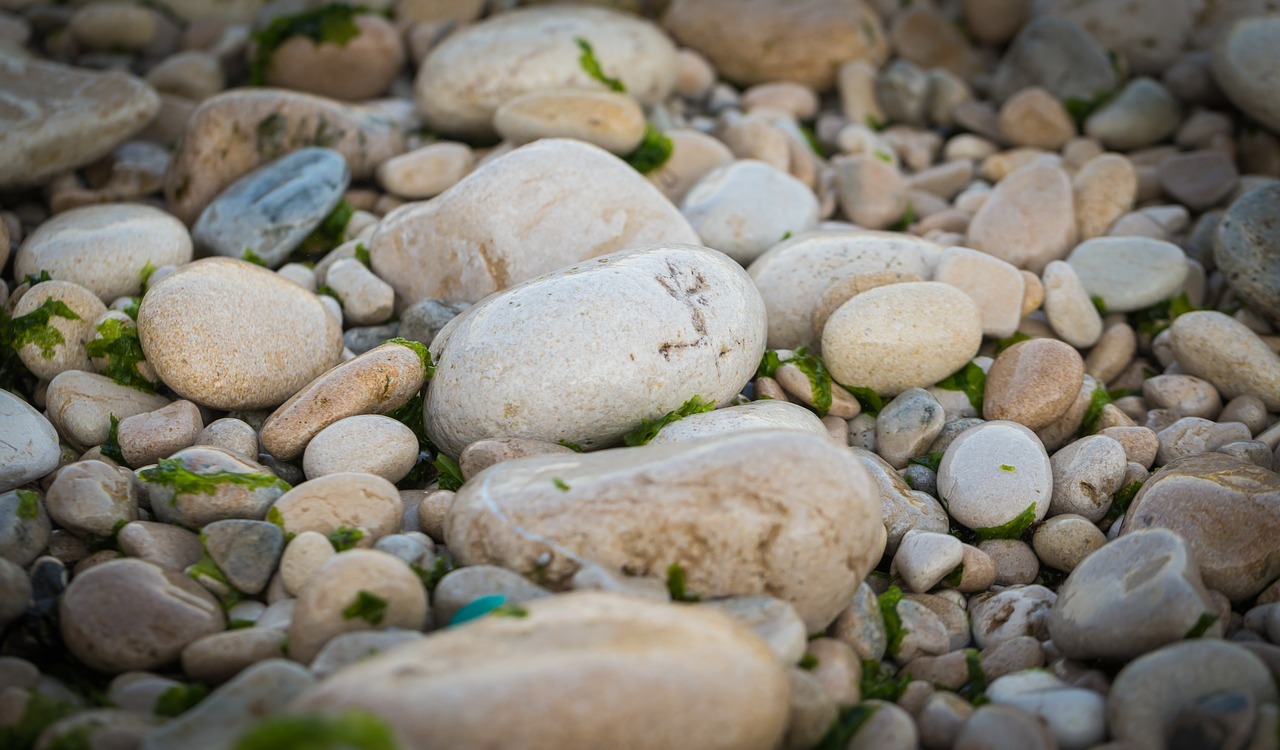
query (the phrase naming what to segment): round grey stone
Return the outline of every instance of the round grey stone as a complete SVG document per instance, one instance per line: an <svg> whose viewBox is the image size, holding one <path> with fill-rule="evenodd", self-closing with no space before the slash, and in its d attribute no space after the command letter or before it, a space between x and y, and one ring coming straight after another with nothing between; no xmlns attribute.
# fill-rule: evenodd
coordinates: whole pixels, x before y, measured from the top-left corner
<svg viewBox="0 0 1280 750"><path fill-rule="evenodd" d="M1280 182L1273 182L1249 191L1233 202L1219 225L1214 244L1214 258L1228 285L1244 303L1276 325L1280 325L1280 219Z"/></svg>

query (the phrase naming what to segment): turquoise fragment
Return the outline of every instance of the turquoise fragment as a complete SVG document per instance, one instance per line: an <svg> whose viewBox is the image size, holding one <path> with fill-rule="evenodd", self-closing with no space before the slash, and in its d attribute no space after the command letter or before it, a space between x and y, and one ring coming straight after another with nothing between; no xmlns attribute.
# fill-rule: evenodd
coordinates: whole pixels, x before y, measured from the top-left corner
<svg viewBox="0 0 1280 750"><path fill-rule="evenodd" d="M507 596L500 594L479 597L458 610L451 619L449 625L454 626L483 617L498 607L506 603Z"/></svg>

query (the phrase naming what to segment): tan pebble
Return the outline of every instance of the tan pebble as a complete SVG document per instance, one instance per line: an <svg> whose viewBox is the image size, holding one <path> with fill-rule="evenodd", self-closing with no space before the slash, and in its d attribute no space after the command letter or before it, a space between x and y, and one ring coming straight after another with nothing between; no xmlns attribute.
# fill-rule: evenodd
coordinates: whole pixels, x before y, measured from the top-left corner
<svg viewBox="0 0 1280 750"><path fill-rule="evenodd" d="M377 97L388 89L405 62L405 50L400 34L390 22L378 15L366 12L354 16L352 20L359 33L341 45L316 41L303 34L291 36L278 46L271 57L265 79L271 86L308 92L333 99L359 101Z"/></svg>
<svg viewBox="0 0 1280 750"><path fill-rule="evenodd" d="M161 93L177 96L196 102L202 101L224 90L226 86L225 74L217 59L208 53L199 51L186 51L168 57L147 72L146 80Z"/></svg>
<svg viewBox="0 0 1280 750"><path fill-rule="evenodd" d="M455 495L454 491L446 490L436 490L426 494L420 501L418 512L419 523L421 530L438 543L445 540L445 520Z"/></svg>
<svg viewBox="0 0 1280 750"><path fill-rule="evenodd" d="M685 98L696 99L706 94L716 82L716 73L714 69L704 56L695 50L682 47L677 53L677 73L674 92Z"/></svg>
<svg viewBox="0 0 1280 750"><path fill-rule="evenodd" d="M810 672L820 684L829 697L839 706L852 706L860 701L861 664L849 645L836 639L823 637L808 641L806 652L815 659L817 663Z"/></svg>
<svg viewBox="0 0 1280 750"><path fill-rule="evenodd" d="M1019 540L991 540L978 544L979 549L988 554L994 564L996 571L995 584L1006 586L1032 583L1039 572L1039 561L1031 546Z"/></svg>
<svg viewBox="0 0 1280 750"><path fill-rule="evenodd" d="M1024 285L1024 293L1022 299L1021 314L1024 318L1041 307L1044 297L1044 286L1039 276L1027 270L1022 270Z"/></svg>
<svg viewBox="0 0 1280 750"><path fill-rule="evenodd" d="M909 272L887 271L874 271L850 275L832 282L825 287L815 303L811 315L814 337L820 340L822 331L831 315L838 308L858 294L878 287L896 283L919 281L923 280L919 275Z"/></svg>
<svg viewBox="0 0 1280 750"><path fill-rule="evenodd" d="M320 566L335 555L336 551L325 535L314 531L305 531L300 533L289 542L282 555L279 570L279 578L286 591L291 594L296 595L302 591Z"/></svg>
<svg viewBox="0 0 1280 750"><path fill-rule="evenodd" d="M998 356L988 371L983 412L987 420L1008 420L1018 422L1035 431L1045 428L1064 415L1076 399L1084 373L1083 360L1075 349L1053 339L1034 339L1014 344Z"/></svg>
<svg viewBox="0 0 1280 750"><path fill-rule="evenodd" d="M191 642L182 650L181 657L182 671L187 678L209 684L217 685L227 681L252 665L268 659L279 658L287 642L285 632L272 628L249 627L210 635Z"/></svg>
<svg viewBox="0 0 1280 750"><path fill-rule="evenodd" d="M43 380L51 380L60 373L70 370L91 370L89 358L81 343L95 335L91 325L106 311L106 306L89 290L77 284L54 280L33 285L13 306L12 315L15 319L30 314L47 304L53 306L60 302L70 311L74 318L50 312L47 325L57 332L62 341L51 340L47 349L35 343L28 343L17 349L17 354L28 370Z"/></svg>
<svg viewBox="0 0 1280 750"><path fill-rule="evenodd" d="M748 110L758 107L765 107L785 112L800 121L812 120L818 111L818 97L811 88L788 80L758 84L749 88L743 92L741 103L744 108Z"/></svg>
<svg viewBox="0 0 1280 750"><path fill-rule="evenodd" d="M1100 430L1098 434L1111 438L1119 442L1125 450L1127 460L1147 468L1151 467L1154 462L1159 445L1158 439L1155 432L1145 426L1113 426Z"/></svg>
<svg viewBox="0 0 1280 750"><path fill-rule="evenodd" d="M379 165L376 175L378 184L390 193L409 200L420 200L430 198L443 192L464 177L474 166L475 158L471 148L462 142L439 141L410 152L394 157Z"/></svg>
<svg viewBox="0 0 1280 750"><path fill-rule="evenodd" d="M419 456L419 443L412 430L399 421L383 415L366 414L344 418L323 429L308 443L303 460L303 470L308 479L345 472L357 472L375 475L392 482L400 482L413 468Z"/></svg>
<svg viewBox="0 0 1280 750"><path fill-rule="evenodd" d="M207 445L217 447L243 458L256 460L259 453L257 432L249 424L237 418L222 418L210 423L201 430L192 445Z"/></svg>
<svg viewBox="0 0 1280 750"><path fill-rule="evenodd" d="M120 449L127 463L132 466L143 466L157 461L194 444L203 428L202 418L198 407L189 401L179 400L153 412L132 416L120 421L118 433Z"/></svg>
<svg viewBox="0 0 1280 750"><path fill-rule="evenodd" d="M464 449L459 457L459 467L464 478L469 479L489 467L507 460L550 453L574 453L571 448L559 444L536 440L517 438L479 440L470 444Z"/></svg>
<svg viewBox="0 0 1280 750"><path fill-rule="evenodd" d="M659 168L647 174L646 178L674 203L679 203L685 195L701 178L714 169L733 161L733 153L719 140L698 131L686 129L675 129L664 134L672 141L672 154Z"/></svg>
<svg viewBox="0 0 1280 750"><path fill-rule="evenodd" d="M1133 359L1137 348L1137 338L1132 328L1124 322L1107 327L1085 360L1085 372L1102 382L1108 383L1121 374Z"/></svg>
<svg viewBox="0 0 1280 750"><path fill-rule="evenodd" d="M776 372L774 378L784 390L809 406L815 406L815 397L809 377L794 364L783 364ZM855 417L861 412L859 402L850 394L842 388L833 385L831 393L832 397L829 414L846 420Z"/></svg>
<svg viewBox="0 0 1280 750"><path fill-rule="evenodd" d="M1050 326L1062 340L1078 348L1086 348L1094 345L1102 335L1102 322L1101 317L1073 267L1065 262L1056 260L1049 263L1042 274L1045 291L1044 310Z"/></svg>
<svg viewBox="0 0 1280 750"><path fill-rule="evenodd" d="M81 446L100 445L106 441L109 433L111 416L121 419L154 411L168 404L170 400L157 394L150 394L115 382L104 376L79 370L69 370L56 376L49 384L45 399L47 416L65 439Z"/></svg>
<svg viewBox="0 0 1280 750"><path fill-rule="evenodd" d="M1057 150L1075 135L1075 126L1061 102L1049 92L1039 87L1031 87L1020 91L1004 102L999 111L999 123L1001 131L1008 140L1016 146L1025 146Z"/></svg>
<svg viewBox="0 0 1280 750"><path fill-rule="evenodd" d="M1115 222L1134 206L1138 190L1138 175L1130 161L1121 154L1105 153L1092 159L1083 165L1073 180L1076 218L1081 241L1105 235Z"/></svg>
<svg viewBox="0 0 1280 750"><path fill-rule="evenodd" d="M519 145L541 138L572 138L594 144L617 155L624 155L634 150L643 136L645 128L644 114L635 100L625 94L576 90L535 91L510 99L501 105L494 114L493 124L499 135Z"/></svg>
<svg viewBox="0 0 1280 750"><path fill-rule="evenodd" d="M400 497L393 484L383 478L371 474L347 472L325 475L299 485L280 497L272 507L271 515L278 514L282 527L289 533L297 534L306 531L316 531L325 535L337 532L342 526L365 531L358 544L369 547L380 538L399 530L403 513Z"/></svg>
<svg viewBox="0 0 1280 750"><path fill-rule="evenodd" d="M772 399L782 401L788 401L787 395L778 382L773 378L765 376L760 376L754 382L754 392L757 399Z"/></svg>

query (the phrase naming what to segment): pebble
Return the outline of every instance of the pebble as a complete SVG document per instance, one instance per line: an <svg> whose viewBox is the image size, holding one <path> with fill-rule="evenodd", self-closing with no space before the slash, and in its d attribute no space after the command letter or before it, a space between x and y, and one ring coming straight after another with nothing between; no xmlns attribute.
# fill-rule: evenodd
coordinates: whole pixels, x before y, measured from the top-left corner
<svg viewBox="0 0 1280 750"><path fill-rule="evenodd" d="M988 253L1017 267L1041 273L1050 262L1065 257L1077 239L1071 180L1059 166L1047 161L1035 160L1017 169L1000 180L969 225L968 240L972 248Z"/></svg>
<svg viewBox="0 0 1280 750"><path fill-rule="evenodd" d="M1161 187L1167 195L1193 212L1201 212L1218 205L1236 190L1239 177L1236 166L1230 156L1216 149L1209 149L1172 156L1160 161L1159 172Z"/></svg>
<svg viewBox="0 0 1280 750"><path fill-rule="evenodd" d="M1107 543L1107 536L1088 519L1074 514L1064 514L1049 518L1035 530L1032 541L1033 549L1044 565L1063 572L1071 572L1089 555Z"/></svg>
<svg viewBox="0 0 1280 750"><path fill-rule="evenodd" d="M254 428L242 420L228 417L216 420L205 426L192 445L205 445L219 448L242 458L255 459L258 454L258 436Z"/></svg>
<svg viewBox="0 0 1280 750"><path fill-rule="evenodd" d="M277 516L286 534L298 534L311 530L328 536L345 527L363 532L357 544L363 547L371 546L377 539L400 530L403 511L403 504L393 484L381 477L365 473L344 472L326 475L308 480L280 496L271 509L272 515Z"/></svg>
<svg viewBox="0 0 1280 750"><path fill-rule="evenodd" d="M392 317L394 310L394 288L374 274L359 260L350 258L336 261L327 269L325 281L341 303L344 321L355 326L383 323Z"/></svg>
<svg viewBox="0 0 1280 750"><path fill-rule="evenodd" d="M1089 117L1084 124L1084 132L1111 150L1130 151L1158 143L1173 133L1181 122L1181 112L1177 100L1159 83L1149 78L1142 77L1131 80L1111 99Z"/></svg>
<svg viewBox="0 0 1280 750"><path fill-rule="evenodd" d="M730 164L734 159L733 152L720 140L695 130L687 129L672 129L663 133L672 143L672 155L660 166L646 174L646 179L656 187L673 203L679 205L690 189L707 174L719 167Z"/></svg>
<svg viewBox="0 0 1280 750"><path fill-rule="evenodd" d="M551 453L565 454L574 452L571 448L555 443L517 438L504 438L477 441L467 446L459 456L458 463L463 477L467 480L493 465L512 459ZM812 417L812 413L799 407L794 407ZM716 411L707 414L720 413Z"/></svg>
<svg viewBox="0 0 1280 750"><path fill-rule="evenodd" d="M302 531L287 543L280 560L278 578L286 593L296 595L300 593L311 579L317 569L337 553L326 536L316 531ZM363 536L357 543L364 541Z"/></svg>
<svg viewBox="0 0 1280 750"><path fill-rule="evenodd" d="M707 602L703 606L713 608L728 615L739 623L748 627L764 640L784 664L794 664L801 660L806 651L806 645L814 642L807 639L804 624L794 607L784 601L768 596L750 596L746 597L734 597Z"/></svg>
<svg viewBox="0 0 1280 750"><path fill-rule="evenodd" d="M643 420L659 417L697 395L707 402L720 403L734 396L754 373L764 349L765 309L748 276L729 257L697 247L657 246L618 253L565 268L492 297L475 306L432 343L437 370L426 400L426 434L448 455L458 455L466 445L479 439L502 436L573 442L587 449L615 444ZM551 388L533 392L523 386L525 373L542 372L566 367L582 381L562 381L563 394ZM594 306L590 299L610 288L612 316ZM634 305L649 311L641 321L626 314ZM477 381L473 375L480 371L495 373L493 382ZM532 350L526 344L531 335L549 344ZM581 390L580 382L592 383L596 394ZM680 383L679 389L663 387L668 380ZM617 336L618 326L626 326L628 336Z"/></svg>
<svg viewBox="0 0 1280 750"><path fill-rule="evenodd" d="M609 91L535 90L509 99L500 105L494 114L493 127L502 138L519 146L543 138L570 138L595 145L618 156L625 156L635 150L645 135L645 117L640 105L629 96Z"/></svg>
<svg viewBox="0 0 1280 750"><path fill-rule="evenodd" d="M1092 158L1083 164L1073 177L1074 205L1080 239L1087 240L1102 236L1122 216L1133 208L1138 189L1138 177L1131 161L1122 155L1113 153L1103 153Z"/></svg>
<svg viewBox="0 0 1280 750"><path fill-rule="evenodd" d="M833 162L840 205L845 215L854 223L865 228L880 230L887 228L903 216L908 204L907 183L895 165L880 158L882 151L871 154L837 157Z"/></svg>
<svg viewBox="0 0 1280 750"><path fill-rule="evenodd" d="M1268 409L1280 409L1280 360L1255 333L1231 317L1215 311L1196 311L1179 316L1170 328L1174 354L1184 371L1207 380L1215 386L1222 397L1230 399L1240 395L1251 395L1260 398Z"/></svg>
<svg viewBox="0 0 1280 750"><path fill-rule="evenodd" d="M232 481L212 481L212 493L188 490L178 491L179 485L165 473L150 479L140 473L143 497L148 498L157 520L190 528L199 528L214 521L232 518L263 519L274 501L288 489L288 484L274 478L264 467L215 448L195 446L172 454L168 460L178 462L178 468L198 474L225 472L244 475L255 475L260 484L255 485Z"/></svg>
<svg viewBox="0 0 1280 750"><path fill-rule="evenodd" d="M1082 516L1092 522L1100 521L1110 508L1112 497L1122 486L1128 460L1124 447L1112 438L1100 435L1093 435L1080 438L1054 453L1050 460L1053 474L1053 495L1049 511L1051 515L1072 514Z"/></svg>
<svg viewBox="0 0 1280 750"><path fill-rule="evenodd" d="M1048 638L1047 624L1057 598L1056 594L1043 586L1033 585L1029 586L1010 586L997 593L980 594L971 598L969 604L969 611L972 624L974 643L982 650L1005 641L1030 635L1044 641Z"/></svg>
<svg viewBox="0 0 1280 750"><path fill-rule="evenodd" d="M280 656L287 640L284 632L273 628L244 627L206 636L189 643L183 650L181 656L182 671L188 678L216 686L226 682L253 665Z"/></svg>
<svg viewBox="0 0 1280 750"><path fill-rule="evenodd" d="M1073 21L1046 16L1032 20L1021 28L1008 51L997 66L992 82L995 99L1005 101L1018 91L1031 86L1040 86L1064 102L1071 99L1090 101L1101 93L1115 89L1117 75L1105 50L1091 35Z"/></svg>
<svg viewBox="0 0 1280 750"><path fill-rule="evenodd" d="M438 624L447 624L453 621L455 615L476 600L489 596L499 596L504 598L504 604L519 605L551 595L549 591L533 583L514 571L490 565L472 565L455 570L442 577L432 593L433 616Z"/></svg>
<svg viewBox="0 0 1280 750"><path fill-rule="evenodd" d="M326 678L353 664L408 642L419 640L423 637L421 633L398 628L377 631L358 631L343 633L331 638L311 662L310 671L318 677Z"/></svg>
<svg viewBox="0 0 1280 750"><path fill-rule="evenodd" d="M459 181L471 171L475 162L474 152L466 144L452 141L438 141L409 152L391 158L379 165L376 174L378 184L391 194L407 200L420 200L435 197Z"/></svg>
<svg viewBox="0 0 1280 750"><path fill-rule="evenodd" d="M8 391L0 391L0 434L7 436L0 444L0 491L6 492L43 477L58 466L60 455L57 433L50 421L25 401Z"/></svg>
<svg viewBox="0 0 1280 750"><path fill-rule="evenodd" d="M382 220L369 246L373 272L392 285L402 305L412 304L426 298L474 303L487 295L585 259L658 242L698 244L698 236L678 210L635 170L595 146L567 139L546 139L520 148L480 166L436 199L403 207ZM531 201L545 208L534 213L526 210Z"/></svg>
<svg viewBox="0 0 1280 750"><path fill-rule="evenodd" d="M202 546L198 535L181 527L151 521L133 521L120 528L115 537L121 553L128 557L137 558L168 570L182 572L199 561L202 555Z"/></svg>
<svg viewBox="0 0 1280 750"><path fill-rule="evenodd" d="M1213 244L1213 259L1232 291L1253 311L1261 315L1275 325L1280 325L1280 263L1272 251L1280 235L1272 225L1271 220L1280 204L1280 185L1272 183L1260 186L1247 192L1232 202L1218 227Z"/></svg>
<svg viewBox="0 0 1280 750"><path fill-rule="evenodd" d="M279 526L268 522L238 519L229 519L208 524L201 529L201 541L204 551L211 557L230 585L244 594L256 595L264 590L276 568L285 544L284 532Z"/></svg>
<svg viewBox="0 0 1280 750"><path fill-rule="evenodd" d="M1004 102L999 111L999 127L1005 138L1015 146L1027 146L1057 151L1075 135L1075 127L1062 103L1052 94L1042 88L1032 87L1021 90Z"/></svg>
<svg viewBox="0 0 1280 750"><path fill-rule="evenodd" d="M1051 329L1065 342L1080 349L1093 346L1101 336L1103 331L1102 319L1089 294L1072 265L1055 259L1045 267L1043 277L1045 289L1044 312Z"/></svg>
<svg viewBox="0 0 1280 750"><path fill-rule="evenodd" d="M1106 698L1088 689L1075 688L1053 676L1039 671L1027 671L1002 677L992 682L987 689L987 697L996 705L1010 705L1024 710L1041 719L1062 750L1082 750L1095 746L1105 738L1107 733Z"/></svg>
<svg viewBox="0 0 1280 750"><path fill-rule="evenodd" d="M1063 342L1048 338L1040 338L1017 343L998 355L987 373L983 403L983 416L990 420L1005 420L1019 423L1034 431L1042 430L1063 417L1076 399L1084 373L1084 362L1077 351Z"/></svg>
<svg viewBox="0 0 1280 750"><path fill-rule="evenodd" d="M312 93L329 98L352 101L361 101L375 98L387 91L404 65L406 55L400 32L390 21L375 13L365 12L351 15L350 22L354 35L340 44L317 42L305 34L295 34L284 40L272 53L264 76L267 85Z"/></svg>
<svg viewBox="0 0 1280 750"><path fill-rule="evenodd" d="M119 384L104 376L78 370L69 370L58 375L49 383L46 395L46 412L49 420L59 432L69 440L83 446L102 445L108 438L111 416L121 419L154 411L168 404L168 399L156 394L150 394Z"/></svg>
<svg viewBox="0 0 1280 750"><path fill-rule="evenodd" d="M494 564L539 575L549 586L572 575L586 561L635 574L665 577L674 563L684 567L687 589L703 596L752 595L769 592L794 604L811 632L832 622L883 549L884 531L870 478L850 456L823 437L773 431L745 433L684 444L584 454L571 464L556 456L533 457L507 462L488 471L485 482L465 484L450 509L445 531L450 551L465 564ZM793 490L785 519L767 508L760 508L753 524L740 514L732 534L707 531L728 508L736 507L744 481L760 492L780 480ZM807 537L803 556L784 572L767 562L795 543L787 529L807 518L842 532L819 546ZM684 517L684 524L666 526L660 549L638 542L655 528L646 520L655 502L664 504L667 518ZM704 490L672 506L668 482L684 483L696 475ZM672 534L682 527L699 539L714 539L714 548L697 542L698 558L689 557L689 540ZM768 559L756 555L764 527L774 528ZM821 461L822 480L803 468ZM574 529L579 520L591 523L591 536ZM830 494L838 484L844 501L835 502ZM585 507L599 507L598 513L583 513ZM486 508L502 508L501 516Z"/></svg>
<svg viewBox="0 0 1280 750"><path fill-rule="evenodd" d="M312 294L260 267L229 258L208 258L184 266L150 288L138 312L138 333L148 360L166 385L195 403L221 409L263 408L281 403L337 362L342 348L341 328ZM235 317L219 313L229 308L237 311Z"/></svg>
<svg viewBox="0 0 1280 750"><path fill-rule="evenodd" d="M904 537L893 558L893 565L912 592L921 593L929 591L960 565L963 558L963 546L957 538L945 534L909 531Z"/></svg>
<svg viewBox="0 0 1280 750"><path fill-rule="evenodd" d="M786 237L812 230L818 224L819 204L812 191L797 179L762 162L751 160L739 160L714 169L701 178L685 195L680 204L681 211L706 246L719 250L745 266Z"/></svg>
<svg viewBox="0 0 1280 750"><path fill-rule="evenodd" d="M223 615L215 599L187 577L137 560L122 559L103 563L78 574L61 598L59 611L62 636L72 654L95 670L111 673L159 667L176 659L186 645L197 638L222 630L224 625Z"/></svg>
<svg viewBox="0 0 1280 750"><path fill-rule="evenodd" d="M919 733L911 714L893 703L880 700L869 700L862 705L875 710L864 722L858 732L847 746L848 750L910 750L919 747Z"/></svg>
<svg viewBox="0 0 1280 750"><path fill-rule="evenodd" d="M394 482L399 481L413 469L418 457L419 447L417 438L410 429L400 422L382 415L359 415L342 419L323 429L308 443L303 460L303 471L309 479L341 472L356 472L372 474Z"/></svg>
<svg viewBox="0 0 1280 750"><path fill-rule="evenodd" d="M107 310L104 304L89 290L77 284L54 280L35 284L15 302L11 312L13 319L28 315L47 304L55 305L60 301L74 317L67 317L61 312L49 312L47 326L58 333L42 337L15 348L20 361L31 373L44 380L51 380L61 373L73 370L91 370L89 358L80 342L93 335L93 324Z"/></svg>
<svg viewBox="0 0 1280 750"><path fill-rule="evenodd" d="M950 650L950 637L946 625L940 616L924 604L908 599L904 599L895 606L904 634L896 650L891 643L889 651L896 663L900 665L906 665L918 658L943 654Z"/></svg>
<svg viewBox="0 0 1280 750"><path fill-rule="evenodd" d="M1280 21L1270 15L1258 15L1227 26L1212 48L1212 65L1213 79L1230 101L1248 115L1273 131L1280 130L1280 108L1276 103L1275 79L1277 64L1273 53L1277 39L1280 39Z"/></svg>
<svg viewBox="0 0 1280 750"><path fill-rule="evenodd" d="M176 401L149 413L136 415L120 420L118 427L118 444L125 463L130 466L146 466L193 445L203 429L202 417L197 406L189 401Z"/></svg>
<svg viewBox="0 0 1280 750"><path fill-rule="evenodd" d="M1016 331L1022 315L1022 302L1025 292L1025 279L1015 266L989 254L963 247L948 247L939 257L932 280L952 285L965 293L978 305L984 335L996 338L1006 338Z"/></svg>
<svg viewBox="0 0 1280 750"><path fill-rule="evenodd" d="M11 490L0 495L0 557L23 567L31 564L48 545L51 531L50 517L40 496L30 490Z"/></svg>
<svg viewBox="0 0 1280 750"><path fill-rule="evenodd" d="M817 747L838 716L837 707L817 680L808 672L801 669L792 669L787 672L790 680L790 714L787 721L787 733L780 747L786 750L798 750L802 748Z"/></svg>
<svg viewBox="0 0 1280 750"><path fill-rule="evenodd" d="M108 539L115 534L117 527L134 520L138 510L138 494L131 475L128 471L103 462L89 460L76 462L59 470L44 499L44 504L51 518L62 527L81 537L96 536Z"/></svg>
<svg viewBox="0 0 1280 750"><path fill-rule="evenodd" d="M661 30L647 20L606 8L565 9L552 7L535 7L496 15L452 34L432 49L423 62L415 82L415 101L428 126L437 132L454 137L483 140L492 136L494 115L502 105L523 94L557 88L600 90L604 86L587 74L579 62L581 52L575 40L581 37L590 44L604 74L616 77L641 105L652 105L666 98L676 83L677 65L676 48Z"/></svg>
<svg viewBox="0 0 1280 750"><path fill-rule="evenodd" d="M1043 445L1031 430L1015 422L998 420L984 423L963 432L946 449L938 469L938 488L940 496L948 498L948 510L955 520L971 529L995 529L1013 521L1031 507L1033 521L1040 521L1048 511L1052 492L1051 465Z"/></svg>
<svg viewBox="0 0 1280 750"><path fill-rule="evenodd" d="M1187 277L1186 256L1177 245L1160 240L1142 237L1098 237L1077 245L1065 260L1076 273L1088 294L1101 297L1108 312L1130 312L1147 308L1172 296L1182 289Z"/></svg>
<svg viewBox="0 0 1280 750"><path fill-rule="evenodd" d="M852 451L870 473L879 490L884 525L887 533L886 553L892 555L906 532L912 530L945 532L948 527L948 516L940 503L930 495L912 490L894 468L877 455L866 450L854 447Z"/></svg>
<svg viewBox="0 0 1280 750"><path fill-rule="evenodd" d="M192 242L185 227L170 215L151 206L131 204L109 204L75 209L61 213L42 224L23 241L14 259L14 273L17 278L47 270L53 278L78 284L108 303L119 297L139 294L142 288L142 272L145 266L181 265L192 260Z"/></svg>
<svg viewBox="0 0 1280 750"><path fill-rule="evenodd" d="M1058 747L1057 740L1051 735L1042 718L1012 705L990 703L977 708L960 729L954 744L955 750L1047 750Z"/></svg>
<svg viewBox="0 0 1280 750"><path fill-rule="evenodd" d="M341 154L328 148L302 148L253 170L228 185L201 213L192 230L192 237L203 253L241 259L258 258L269 268L276 268L316 229L342 198L350 180L350 171Z"/></svg>
<svg viewBox="0 0 1280 750"><path fill-rule="evenodd" d="M709 437L758 430L794 430L826 435L828 430L821 420L810 410L786 401L762 400L692 415L671 423L662 428L649 444L681 443Z"/></svg>
<svg viewBox="0 0 1280 750"><path fill-rule="evenodd" d="M1175 375L1159 375L1143 381L1142 394L1144 399L1149 407L1167 410L1171 415L1216 419L1222 410L1222 401L1215 388L1208 382L1195 376L1173 374ZM1234 420L1222 419L1223 424Z"/></svg>
<svg viewBox="0 0 1280 750"><path fill-rule="evenodd" d="M898 395L881 410L876 422L876 442L877 452L896 469L904 469L908 464L909 459L927 453L927 449L942 431L945 417L941 404L928 392L919 388L911 388Z"/></svg>

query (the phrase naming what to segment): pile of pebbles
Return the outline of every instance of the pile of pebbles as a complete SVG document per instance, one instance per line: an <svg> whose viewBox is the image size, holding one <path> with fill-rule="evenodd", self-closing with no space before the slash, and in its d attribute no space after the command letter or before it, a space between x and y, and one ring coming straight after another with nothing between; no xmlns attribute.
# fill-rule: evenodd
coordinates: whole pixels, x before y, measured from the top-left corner
<svg viewBox="0 0 1280 750"><path fill-rule="evenodd" d="M1271 0L620 0L573 6L505 0L375 0L359 7L294 0L0 0L0 747L16 750L334 748L992 749L1277 748L1280 738L1280 6Z"/></svg>

